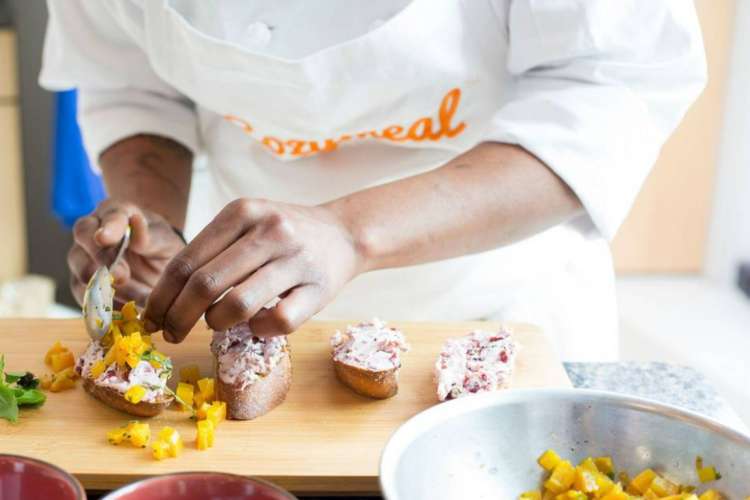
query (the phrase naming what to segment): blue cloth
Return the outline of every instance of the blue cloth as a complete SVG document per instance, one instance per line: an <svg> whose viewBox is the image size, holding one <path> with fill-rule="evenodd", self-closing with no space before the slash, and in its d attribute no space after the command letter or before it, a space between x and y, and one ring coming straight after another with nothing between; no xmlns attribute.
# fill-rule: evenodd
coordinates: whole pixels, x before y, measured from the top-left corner
<svg viewBox="0 0 750 500"><path fill-rule="evenodd" d="M56 113L55 122L53 160L53 212L66 226L71 227L78 218L91 212L106 195L101 177L92 170L83 143L77 121L77 94L75 90L56 93L55 100Z"/></svg>

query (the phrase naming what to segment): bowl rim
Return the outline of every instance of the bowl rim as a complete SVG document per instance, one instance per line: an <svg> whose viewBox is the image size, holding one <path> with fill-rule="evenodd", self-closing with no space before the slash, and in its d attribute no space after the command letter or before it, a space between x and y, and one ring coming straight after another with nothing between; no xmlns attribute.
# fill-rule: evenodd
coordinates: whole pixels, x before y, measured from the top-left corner
<svg viewBox="0 0 750 500"><path fill-rule="evenodd" d="M702 427L744 445L750 450L750 435L733 428L715 419L684 408L647 398L609 391L590 389L566 388L525 388L521 389L509 389L490 393L473 395L439 403L413 416L395 430L388 439L382 451L379 463L379 483L384 499L397 498L395 488L395 475L399 458L408 445L418 436L433 425L478 409L492 406L543 400L569 400L573 398L581 398L581 402L615 402L630 408L670 418Z"/></svg>
<svg viewBox="0 0 750 500"><path fill-rule="evenodd" d="M74 488L75 492L78 496L78 500L86 500L87 496L86 492L82 485L75 476L62 468L52 463L33 457L9 453L0 453L0 459L5 458L19 459L25 461L35 463L54 470L60 474Z"/></svg>
<svg viewBox="0 0 750 500"><path fill-rule="evenodd" d="M251 476L247 476L219 471L209 471L194 470L190 471L183 471L171 472L150 476L131 483L129 483L109 492L109 493L101 498L101 500L116 500L121 497L114 496L129 493L136 488L148 483L160 481L170 477L189 475L201 475L220 476L254 482L269 487L276 492L286 496L290 500L298 500L296 496L273 483L269 481Z"/></svg>

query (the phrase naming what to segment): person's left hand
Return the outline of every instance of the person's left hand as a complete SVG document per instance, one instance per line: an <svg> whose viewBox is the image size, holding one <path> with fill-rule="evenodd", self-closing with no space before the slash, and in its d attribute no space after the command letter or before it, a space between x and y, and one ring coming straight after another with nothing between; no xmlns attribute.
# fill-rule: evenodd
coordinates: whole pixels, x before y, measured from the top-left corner
<svg viewBox="0 0 750 500"><path fill-rule="evenodd" d="M289 334L325 306L347 282L360 272L362 263L350 232L334 213L323 207L308 207L251 199L238 199L228 204L201 233L173 258L151 293L144 314L147 331L163 329L165 340L172 342L181 342L204 313L209 326L216 330L226 329L243 320L250 320L251 328L256 335ZM263 308L278 296L281 300L272 308Z"/></svg>

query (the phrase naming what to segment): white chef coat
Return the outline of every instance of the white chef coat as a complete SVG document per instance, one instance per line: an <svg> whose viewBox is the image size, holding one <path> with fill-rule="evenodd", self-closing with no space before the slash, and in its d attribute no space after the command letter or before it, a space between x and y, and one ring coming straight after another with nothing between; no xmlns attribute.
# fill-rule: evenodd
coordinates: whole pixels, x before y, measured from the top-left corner
<svg viewBox="0 0 750 500"><path fill-rule="evenodd" d="M318 317L350 319L378 316L394 320L450 320L488 318L533 322L544 327L565 359L605 360L617 357L617 325L612 266L607 240L614 236L664 142L705 84L706 72L701 35L692 3L686 0L386 0L266 1L222 0L49 0L50 16L40 82L49 89L80 89L79 119L87 148L93 160L112 143L134 134L149 133L169 137L206 156L210 182L194 195L200 209L191 209L190 232L198 230L229 201L242 196L304 204L317 204L372 186L433 169L484 140L518 144L539 157L574 190L586 208L585 215L520 242L488 252L417 266L366 273L350 283Z"/></svg>

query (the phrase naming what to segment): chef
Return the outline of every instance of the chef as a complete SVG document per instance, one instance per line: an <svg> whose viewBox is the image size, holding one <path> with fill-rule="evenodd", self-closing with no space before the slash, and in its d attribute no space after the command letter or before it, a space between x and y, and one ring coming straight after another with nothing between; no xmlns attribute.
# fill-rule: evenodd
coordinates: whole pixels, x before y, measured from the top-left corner
<svg viewBox="0 0 750 500"><path fill-rule="evenodd" d="M614 236L666 140L706 82L706 70L700 30L692 2L639 0L380 0L272 1L124 0L49 0L50 15L40 81L46 89L79 89L79 120L89 157L103 176L109 198L74 226L75 242L68 255L73 290L79 299L96 265L108 263L128 224L134 235L124 263L114 269L119 299L144 303L148 329L163 329L166 340L179 343L202 316L216 330L247 320L258 335L289 334L308 319L468 320L475 319L526 321L542 325L565 359L606 360L617 356L617 319L609 242ZM194 169L204 175L191 187Z"/></svg>

